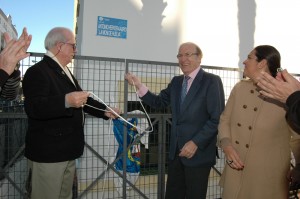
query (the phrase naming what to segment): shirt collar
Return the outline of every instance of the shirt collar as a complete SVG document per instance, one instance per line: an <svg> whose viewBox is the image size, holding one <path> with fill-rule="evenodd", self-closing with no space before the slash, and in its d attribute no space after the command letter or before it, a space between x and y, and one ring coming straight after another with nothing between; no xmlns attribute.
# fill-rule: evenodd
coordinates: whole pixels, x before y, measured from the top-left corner
<svg viewBox="0 0 300 199"><path fill-rule="evenodd" d="M58 63L60 67L64 70L64 68L60 63L59 61L54 55L51 51L47 50L48 51L44 54L46 55L53 59L54 61Z"/></svg>
<svg viewBox="0 0 300 199"><path fill-rule="evenodd" d="M201 67L200 66L198 67L192 72L188 75L191 79L195 79L196 76L200 70Z"/></svg>

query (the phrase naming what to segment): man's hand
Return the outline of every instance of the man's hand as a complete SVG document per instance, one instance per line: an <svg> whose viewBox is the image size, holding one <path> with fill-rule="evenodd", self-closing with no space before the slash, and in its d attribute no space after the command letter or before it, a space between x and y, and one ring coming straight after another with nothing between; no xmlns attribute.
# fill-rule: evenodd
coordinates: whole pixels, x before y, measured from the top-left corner
<svg viewBox="0 0 300 199"><path fill-rule="evenodd" d="M121 112L118 108L114 107L108 107L110 108L106 108L106 111L104 115L109 118L114 119L118 118ZM113 110L110 110L111 109ZM118 114L115 114L116 113Z"/></svg>
<svg viewBox="0 0 300 199"><path fill-rule="evenodd" d="M125 78L128 82L130 85L134 85L138 90L142 84L140 80L135 75L131 73L127 73L126 75L125 73Z"/></svg>
<svg viewBox="0 0 300 199"><path fill-rule="evenodd" d="M31 42L32 36L28 34L26 28L24 28L21 36L20 36L18 40L11 39L8 33L4 33L4 38L6 45L0 55L0 69L4 70L8 75L11 75L15 69L18 62L23 59L29 56L30 54L26 52Z"/></svg>
<svg viewBox="0 0 300 199"><path fill-rule="evenodd" d="M65 95L65 99L66 103L68 106L69 107L73 107L77 108L82 107L85 105L90 94L89 92L83 91L74 91L76 92L72 92Z"/></svg>
<svg viewBox="0 0 300 199"><path fill-rule="evenodd" d="M193 157L195 154L198 148L198 146L191 140L189 141L185 144L181 150L181 152L179 154L180 157L185 157L189 159Z"/></svg>

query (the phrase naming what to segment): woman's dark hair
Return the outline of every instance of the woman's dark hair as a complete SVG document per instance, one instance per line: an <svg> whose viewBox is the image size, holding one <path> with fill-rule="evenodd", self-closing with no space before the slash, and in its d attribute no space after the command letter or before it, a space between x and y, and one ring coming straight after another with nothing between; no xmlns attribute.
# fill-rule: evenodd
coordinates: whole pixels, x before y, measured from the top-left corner
<svg viewBox="0 0 300 199"><path fill-rule="evenodd" d="M281 68L281 57L279 52L275 47L268 45L262 45L255 47L255 55L257 58L258 63L264 59L266 59L268 67L270 72L273 77L276 77L278 67L279 68Z"/></svg>

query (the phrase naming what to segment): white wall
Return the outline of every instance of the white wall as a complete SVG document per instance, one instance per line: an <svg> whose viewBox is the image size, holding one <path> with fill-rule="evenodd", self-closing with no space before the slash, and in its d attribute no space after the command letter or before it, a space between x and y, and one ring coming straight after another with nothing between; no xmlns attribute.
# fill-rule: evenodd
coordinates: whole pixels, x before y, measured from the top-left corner
<svg viewBox="0 0 300 199"><path fill-rule="evenodd" d="M179 44L186 41L192 41L198 44L204 53L202 64L207 65L229 67L243 67L242 63L254 46L264 44L274 45L282 54L282 67L294 73L300 73L297 67L300 50L300 30L297 21L300 17L300 2L296 0L237 0L233 1L225 0L152 0L80 0L80 16L78 20L80 29L78 33L78 54L92 56L110 57L172 62L177 62L176 56ZM96 36L97 22L97 16L103 16L128 20L127 39L124 39Z"/></svg>
<svg viewBox="0 0 300 199"><path fill-rule="evenodd" d="M12 19L10 15L6 16L2 10L0 8L0 50L4 48L5 44L4 40L3 35L4 32L8 32L11 38L17 39L18 35L14 26L12 23Z"/></svg>

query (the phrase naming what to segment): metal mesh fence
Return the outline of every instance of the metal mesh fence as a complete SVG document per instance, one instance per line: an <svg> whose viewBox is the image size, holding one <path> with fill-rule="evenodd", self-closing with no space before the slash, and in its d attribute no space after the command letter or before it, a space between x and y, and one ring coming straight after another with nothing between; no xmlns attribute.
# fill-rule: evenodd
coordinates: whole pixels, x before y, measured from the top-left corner
<svg viewBox="0 0 300 199"><path fill-rule="evenodd" d="M92 97L110 106L115 106L124 111L123 118L136 120L138 129L129 128L122 131L120 135L122 140L118 140L114 131L115 123L110 120L103 120L86 115L85 128L85 150L83 156L76 161L76 174L73 188L74 198L87 198L91 199L106 198L164 198L166 175L168 169L167 160L170 128L172 124L170 109L156 110L152 109L141 102L136 94L135 89L124 80L124 74L129 71L138 76L149 88L152 92L157 93L167 86L173 76L181 74L177 63L172 63L110 58L77 56L69 67L79 82L83 90L90 91ZM23 102L22 89L20 94L15 101L0 100L0 198L26 198L26 179L27 169L26 160L23 155L24 145L24 139L27 127L27 118L23 108ZM226 100L233 86L239 81L242 75L236 68L230 68L207 66L201 66L207 71L218 75L222 78ZM207 198L214 199L221 197L221 188L217 185L224 166L224 154L219 150L219 158L210 175ZM43 54L34 53L29 57L21 62L21 71L23 76L28 67L42 59ZM125 160L128 156L129 152L132 159L138 163L138 170L122 169L128 166ZM131 130L136 130L134 136L130 135ZM146 132L153 127L153 132ZM150 115L147 119L145 112ZM122 146L125 150L120 150Z"/></svg>

